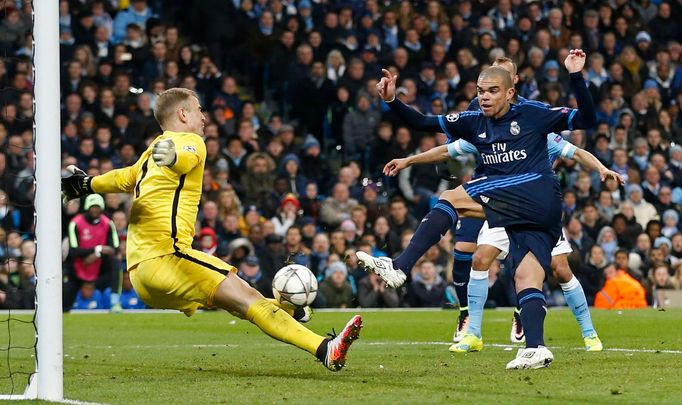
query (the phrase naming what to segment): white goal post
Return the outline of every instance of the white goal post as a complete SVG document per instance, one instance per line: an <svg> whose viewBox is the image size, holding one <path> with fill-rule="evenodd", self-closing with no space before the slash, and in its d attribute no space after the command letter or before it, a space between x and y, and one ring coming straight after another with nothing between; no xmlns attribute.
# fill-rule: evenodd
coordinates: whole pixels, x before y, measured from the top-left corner
<svg viewBox="0 0 682 405"><path fill-rule="evenodd" d="M33 50L34 86L34 113L35 167L36 257L35 262L37 278L36 295L36 324L37 344L36 369L23 395L0 395L0 399L39 399L63 402L63 350L62 295L61 208L60 84L59 35L59 2L54 0L34 0Z"/></svg>
<svg viewBox="0 0 682 405"><path fill-rule="evenodd" d="M62 302L61 201L61 148L60 125L60 90L59 25L58 1L50 0L35 0L34 5L34 90L35 116L36 196L35 200L36 212L36 240L37 304L36 308L37 352L37 363L35 379L37 379L37 399L54 400L63 400L63 343Z"/></svg>

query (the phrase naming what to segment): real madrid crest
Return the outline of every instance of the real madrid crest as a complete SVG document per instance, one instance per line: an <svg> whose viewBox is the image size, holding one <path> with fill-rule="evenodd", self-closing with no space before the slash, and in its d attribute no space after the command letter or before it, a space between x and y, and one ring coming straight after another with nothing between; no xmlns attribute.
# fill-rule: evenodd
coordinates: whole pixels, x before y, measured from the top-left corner
<svg viewBox="0 0 682 405"><path fill-rule="evenodd" d="M520 132L520 127L516 121L512 121L510 125L510 133L513 135L518 135Z"/></svg>

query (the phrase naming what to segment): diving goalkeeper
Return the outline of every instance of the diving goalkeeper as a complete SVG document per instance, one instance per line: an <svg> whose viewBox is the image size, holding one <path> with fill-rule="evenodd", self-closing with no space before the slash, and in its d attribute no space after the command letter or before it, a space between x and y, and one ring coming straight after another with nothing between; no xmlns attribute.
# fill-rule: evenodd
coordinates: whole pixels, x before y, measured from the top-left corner
<svg viewBox="0 0 682 405"><path fill-rule="evenodd" d="M140 298L151 307L180 310L190 317L198 308L215 306L226 310L236 316L250 321L271 337L298 347L313 354L330 370L336 371L344 366L348 349L354 340L358 338L362 324L360 316L354 316L339 335L330 340L314 333L303 326L292 317L291 310L282 307L278 301L267 299L237 276L237 269L215 257L191 248L201 194L206 152L202 137L205 121L198 98L194 92L186 89L174 88L165 91L158 96L155 103L154 114L164 132L156 138L133 166L111 171L102 175L91 177L73 165L68 168L74 175L62 179L62 191L65 202L92 193L133 193L133 200L128 230L127 249L127 263L131 281Z"/></svg>

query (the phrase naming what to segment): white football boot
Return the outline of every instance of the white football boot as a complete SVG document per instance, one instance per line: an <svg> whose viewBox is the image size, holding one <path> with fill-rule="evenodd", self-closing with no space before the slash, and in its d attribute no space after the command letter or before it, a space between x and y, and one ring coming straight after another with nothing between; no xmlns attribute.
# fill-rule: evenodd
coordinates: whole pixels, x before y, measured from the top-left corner
<svg viewBox="0 0 682 405"><path fill-rule="evenodd" d="M393 263L391 259L386 257L376 258L362 251L358 251L356 254L360 265L367 271L377 274L390 288L397 288L404 284L406 280L406 275L402 270L393 268Z"/></svg>
<svg viewBox="0 0 682 405"><path fill-rule="evenodd" d="M547 367L553 362L553 355L545 346L540 346L536 348L529 348L519 349L515 359L506 364L506 369L537 369Z"/></svg>

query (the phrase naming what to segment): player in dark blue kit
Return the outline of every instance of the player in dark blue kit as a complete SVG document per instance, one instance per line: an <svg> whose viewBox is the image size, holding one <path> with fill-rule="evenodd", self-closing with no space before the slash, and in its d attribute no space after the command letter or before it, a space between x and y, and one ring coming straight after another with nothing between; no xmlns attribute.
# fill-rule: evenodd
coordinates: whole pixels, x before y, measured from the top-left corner
<svg viewBox="0 0 682 405"><path fill-rule="evenodd" d="M453 277L455 288L460 304L460 313L452 342L459 343L467 333L470 322L480 325L480 317L469 318L468 289L472 268L487 269L497 255L498 248L477 243L484 220L470 218L460 218L457 224L455 232L456 239L453 268ZM568 265L566 253L570 253L570 245L565 243L568 247L557 245L552 254L552 269L557 277L575 288L579 288L579 283L572 282L573 275ZM587 349L593 351L600 351L602 346L590 322L584 320L580 323ZM516 307L513 313L510 337L511 343L519 343L524 341L525 337L520 317L520 308ZM498 57L493 64L504 69L510 74L514 87L518 82L517 67L511 59L504 57ZM546 108L552 108L550 105L526 99L517 95L513 101L518 105L530 102ZM468 111L478 111L480 107L476 96L470 103L468 107ZM473 275L479 277L472 284L485 282L482 277L488 275L484 272ZM583 307L580 311L579 319L589 317L589 312ZM556 134L547 140L550 153L550 165L553 160L552 155L551 141ZM476 314L481 313L483 307L477 308L475 304L471 311ZM475 177L484 175L485 168L476 171ZM481 163L476 152L477 166ZM561 154L561 150L554 150L554 154ZM572 290L567 293L577 295ZM575 305L579 305L581 300L577 300ZM507 240L506 234L501 238ZM574 301L568 299L569 305ZM599 169L594 165L593 170ZM485 303L480 302L480 307ZM594 158L589 161L594 162Z"/></svg>
<svg viewBox="0 0 682 405"><path fill-rule="evenodd" d="M452 353L463 353L482 350L483 342L481 333L483 310L488 290L488 270L495 258L504 259L509 249L509 240L504 228L489 228L485 222L474 243L476 247L470 269L472 293L471 317L465 317L467 328L449 349ZM592 322L584 291L572 272L568 264L568 256L573 250L565 237L560 237L552 252L552 270L561 287L567 304L570 308L580 328L587 351L602 351L603 347ZM468 142L460 139L446 145L442 145L425 152L392 160L385 165L383 173L388 176L395 176L402 170L415 165L437 164L467 154L479 155L477 149ZM551 133L547 135L547 147L551 165L558 157L575 160L584 169L597 171L603 181L609 177L624 185L622 177L617 173L608 169L592 154L571 144L559 135ZM511 340L513 344L525 341L525 336L521 334L520 339L516 333L518 328L512 327ZM462 317L460 313L458 326L462 324Z"/></svg>
<svg viewBox="0 0 682 405"><path fill-rule="evenodd" d="M467 332L469 322L468 287L473 255L477 247L477 238L485 220L475 218L459 218L454 230L455 238L453 269L453 283L460 306L460 312L456 329L453 335L453 342L458 343ZM514 86L518 83L517 66L510 58L500 57L494 61L493 66L498 66L509 72ZM513 313L512 330L516 336L524 336L518 310ZM476 96L470 103L467 110L472 111L478 111L480 107ZM517 104L524 104L528 99L515 95L513 102ZM476 154L478 167L481 161ZM475 172L474 179L482 173Z"/></svg>
<svg viewBox="0 0 682 405"><path fill-rule="evenodd" d="M518 301L522 309L521 316L526 332L526 348L519 351L516 358L507 364L507 368L537 368L549 365L553 359L551 352L544 346L543 325L546 312L544 296L541 291L546 272L550 271L551 251L560 234L560 188L549 164L546 139L547 133L595 126L595 114L593 104L581 74L585 61L585 53L580 50L571 50L565 62L571 78L571 85L578 102L578 109L562 108L549 109L530 103L515 105L511 103L514 95L513 83L508 72L498 67L486 68L479 76L477 83L480 111L470 111L442 116L425 116L395 99L395 87L397 78L384 69L384 76L377 86L379 93L392 109L402 116L409 125L419 130L445 132L449 139L461 138L476 146L487 174L454 189L444 192L436 205L422 221L405 251L393 261L386 258L376 258L359 252L358 259L366 269L377 274L392 287L402 285L406 281L405 271L409 271L430 246L436 243L457 220L459 216L481 218L486 217L491 227L505 227L510 240L509 255L513 269Z"/></svg>

